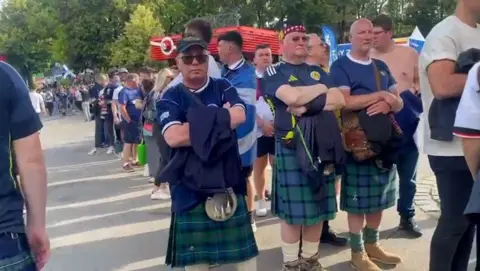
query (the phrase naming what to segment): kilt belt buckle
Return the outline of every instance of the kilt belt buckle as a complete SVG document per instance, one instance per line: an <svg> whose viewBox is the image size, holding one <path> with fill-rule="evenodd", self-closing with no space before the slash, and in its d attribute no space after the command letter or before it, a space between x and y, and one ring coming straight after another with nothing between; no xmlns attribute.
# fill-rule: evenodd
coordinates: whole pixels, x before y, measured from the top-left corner
<svg viewBox="0 0 480 271"><path fill-rule="evenodd" d="M334 164L328 164L324 166L324 170L323 172L324 176L328 176L332 174L334 172L335 168Z"/></svg>
<svg viewBox="0 0 480 271"><path fill-rule="evenodd" d="M207 198L205 205L205 210L207 215L210 219L214 221L221 222L225 221L229 219L234 215L238 205L237 198L232 188L228 188L222 193L216 193L212 196Z"/></svg>

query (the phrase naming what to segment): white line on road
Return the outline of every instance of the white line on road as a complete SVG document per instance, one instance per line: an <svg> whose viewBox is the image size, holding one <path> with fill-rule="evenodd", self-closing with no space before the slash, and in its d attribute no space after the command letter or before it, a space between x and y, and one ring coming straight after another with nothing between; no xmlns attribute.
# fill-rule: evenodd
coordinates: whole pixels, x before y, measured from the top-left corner
<svg viewBox="0 0 480 271"><path fill-rule="evenodd" d="M117 159L114 159L110 160L100 161L84 163L72 165L59 166L55 167L48 167L48 173L52 173L65 172L71 170L73 170L91 166L102 165L109 164L115 162L119 162L119 160Z"/></svg>

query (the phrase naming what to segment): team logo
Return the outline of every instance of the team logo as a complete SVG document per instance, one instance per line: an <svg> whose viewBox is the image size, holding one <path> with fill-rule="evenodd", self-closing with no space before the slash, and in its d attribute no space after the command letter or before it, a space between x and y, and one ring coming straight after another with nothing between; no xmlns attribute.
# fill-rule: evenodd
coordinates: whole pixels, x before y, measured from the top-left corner
<svg viewBox="0 0 480 271"><path fill-rule="evenodd" d="M320 81L320 73L316 71L312 71L310 74L311 78L318 81L319 79Z"/></svg>
<svg viewBox="0 0 480 271"><path fill-rule="evenodd" d="M290 75L288 82L292 82L297 81L299 80L293 75Z"/></svg>

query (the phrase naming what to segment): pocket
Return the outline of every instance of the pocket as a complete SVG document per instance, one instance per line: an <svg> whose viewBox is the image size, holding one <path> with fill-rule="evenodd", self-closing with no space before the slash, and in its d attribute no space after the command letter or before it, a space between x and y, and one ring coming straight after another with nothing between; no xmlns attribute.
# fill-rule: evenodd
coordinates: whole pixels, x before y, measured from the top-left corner
<svg viewBox="0 0 480 271"><path fill-rule="evenodd" d="M9 233L2 233L0 236L0 270L7 263L8 259L18 256L19 254L28 252L28 245L25 234Z"/></svg>

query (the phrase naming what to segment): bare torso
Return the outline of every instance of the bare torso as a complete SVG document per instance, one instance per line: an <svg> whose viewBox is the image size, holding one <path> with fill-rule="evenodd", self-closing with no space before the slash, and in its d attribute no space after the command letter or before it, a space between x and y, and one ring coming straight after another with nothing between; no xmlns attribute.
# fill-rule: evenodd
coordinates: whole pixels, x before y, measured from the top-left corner
<svg viewBox="0 0 480 271"><path fill-rule="evenodd" d="M371 52L371 57L377 59L381 60L385 62L389 68L393 76L397 82L397 88L399 92L406 90L414 90L418 91L418 73L417 69L418 61L418 56L416 52L413 48L398 45L394 45L394 48L388 52L384 53L378 51L373 48Z"/></svg>

